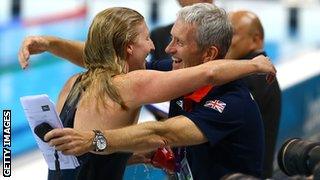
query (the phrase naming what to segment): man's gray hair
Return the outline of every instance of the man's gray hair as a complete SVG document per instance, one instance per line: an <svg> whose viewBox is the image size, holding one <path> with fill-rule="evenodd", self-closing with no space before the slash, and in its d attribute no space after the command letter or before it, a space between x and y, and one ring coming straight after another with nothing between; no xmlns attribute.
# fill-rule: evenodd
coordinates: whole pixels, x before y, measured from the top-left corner
<svg viewBox="0 0 320 180"><path fill-rule="evenodd" d="M181 20L187 23L194 24L196 25L196 40L199 48L202 50L211 46L216 46L219 51L218 58L224 58L228 50L231 43L233 34L233 30L232 25L228 18L227 14L225 10L216 6L212 4L206 3L198 3L191 6L184 7L178 12L177 17L178 20Z"/></svg>

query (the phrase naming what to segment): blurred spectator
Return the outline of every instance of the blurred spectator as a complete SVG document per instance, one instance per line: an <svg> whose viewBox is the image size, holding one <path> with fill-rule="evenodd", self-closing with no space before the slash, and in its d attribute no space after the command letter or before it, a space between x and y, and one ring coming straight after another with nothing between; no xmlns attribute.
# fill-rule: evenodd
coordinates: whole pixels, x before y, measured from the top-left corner
<svg viewBox="0 0 320 180"><path fill-rule="evenodd" d="M20 16L21 8L21 0L13 0L12 3L11 9L12 17L17 18L21 17Z"/></svg>
<svg viewBox="0 0 320 180"><path fill-rule="evenodd" d="M273 166L273 161L277 136L279 127L281 108L281 93L277 79L271 84L267 84L265 80L265 76L257 74L246 77L244 80L257 103L261 112L262 118L264 122L265 132L265 155L263 177L268 178L272 176ZM227 54L226 58L239 59L246 59L254 57L261 54L266 55L264 49L264 30L258 17L254 13L247 11L238 11L234 12L230 12L229 17L234 29L234 33L231 46Z"/></svg>

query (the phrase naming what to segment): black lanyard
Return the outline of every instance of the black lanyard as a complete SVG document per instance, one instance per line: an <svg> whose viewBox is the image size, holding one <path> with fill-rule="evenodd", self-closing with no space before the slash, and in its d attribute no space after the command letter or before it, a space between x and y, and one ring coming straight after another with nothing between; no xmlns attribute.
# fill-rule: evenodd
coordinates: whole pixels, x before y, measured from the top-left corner
<svg viewBox="0 0 320 180"><path fill-rule="evenodd" d="M60 167L59 156L57 151L56 149L54 154L55 160L55 171L56 169L55 174L55 179L58 180L62 180L62 176Z"/></svg>

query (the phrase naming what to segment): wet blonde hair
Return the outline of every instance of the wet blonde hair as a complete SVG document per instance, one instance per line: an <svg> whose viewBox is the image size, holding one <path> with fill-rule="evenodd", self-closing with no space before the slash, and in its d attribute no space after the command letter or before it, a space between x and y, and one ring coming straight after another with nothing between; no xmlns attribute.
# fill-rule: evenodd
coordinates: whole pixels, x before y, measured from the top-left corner
<svg viewBox="0 0 320 180"><path fill-rule="evenodd" d="M136 27L141 24L144 20L143 16L136 11L128 8L118 7L106 9L96 15L90 27L84 49L84 63L88 71L83 74L80 82L77 88L79 93L80 90L85 90L84 96L98 100L97 103L100 102L105 106L108 98L121 105L122 109L128 109L124 102L119 93L117 87L114 86L112 82L112 77L121 74L126 73L126 63L127 53L126 49L129 44L134 42L139 33Z"/></svg>

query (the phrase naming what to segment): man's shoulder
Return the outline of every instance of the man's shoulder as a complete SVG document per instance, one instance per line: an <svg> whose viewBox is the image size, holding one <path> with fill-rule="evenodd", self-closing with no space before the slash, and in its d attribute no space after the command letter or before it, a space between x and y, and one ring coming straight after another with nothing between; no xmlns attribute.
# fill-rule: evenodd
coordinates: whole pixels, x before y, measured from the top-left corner
<svg viewBox="0 0 320 180"><path fill-rule="evenodd" d="M279 89L280 91L279 83L277 78L276 76L274 80L270 85L266 80L266 75L264 74L253 74L243 78L244 83L250 87L253 86L257 86L264 89L266 88L271 89Z"/></svg>
<svg viewBox="0 0 320 180"><path fill-rule="evenodd" d="M262 55L267 56L266 52L262 49L260 50L255 50L250 52L241 58L239 59L251 59L259 55Z"/></svg>
<svg viewBox="0 0 320 180"><path fill-rule="evenodd" d="M202 103L206 104L208 102L220 102L217 104L225 104L225 106L233 110L233 113L235 110L240 112L244 109L248 107L254 105L254 99L249 90L246 86L242 80L237 80L232 82L231 82L221 86L215 87L203 98Z"/></svg>
<svg viewBox="0 0 320 180"><path fill-rule="evenodd" d="M270 84L267 83L265 75L254 74L246 77L243 80L245 84L248 88L256 100L261 103L268 103L267 101L278 99L282 98L281 97L281 90L277 79L276 79Z"/></svg>
<svg viewBox="0 0 320 180"><path fill-rule="evenodd" d="M237 80L227 83L226 84L214 87L207 95L208 96L217 95L221 95L231 93L229 92L239 93L243 91L249 91L244 82L242 79L238 79L240 80Z"/></svg>

